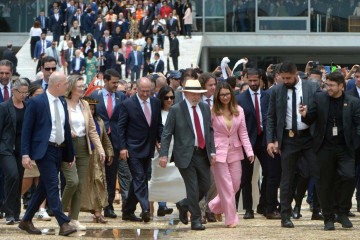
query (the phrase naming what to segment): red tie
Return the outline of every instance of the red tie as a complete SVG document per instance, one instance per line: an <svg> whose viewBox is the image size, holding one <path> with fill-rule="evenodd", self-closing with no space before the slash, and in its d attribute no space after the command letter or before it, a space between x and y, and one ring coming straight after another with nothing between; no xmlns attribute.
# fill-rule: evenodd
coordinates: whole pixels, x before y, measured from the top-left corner
<svg viewBox="0 0 360 240"><path fill-rule="evenodd" d="M113 105L111 93L108 93L107 104L107 111L109 119L109 121L112 115L113 107ZM111 131L110 126L109 124L108 133L109 135Z"/></svg>
<svg viewBox="0 0 360 240"><path fill-rule="evenodd" d="M193 110L193 114L195 127L198 143L198 147L202 149L206 148L205 147L205 141L202 132L199 117L196 110L196 106L192 106Z"/></svg>
<svg viewBox="0 0 360 240"><path fill-rule="evenodd" d="M255 98L255 111L256 115L257 127L257 134L260 135L262 131L261 132L260 117L260 110L259 106L258 97L257 98L258 93L256 92L254 92Z"/></svg>
<svg viewBox="0 0 360 240"><path fill-rule="evenodd" d="M10 100L9 99L9 93L7 85L4 85L4 98L3 96L4 101Z"/></svg>

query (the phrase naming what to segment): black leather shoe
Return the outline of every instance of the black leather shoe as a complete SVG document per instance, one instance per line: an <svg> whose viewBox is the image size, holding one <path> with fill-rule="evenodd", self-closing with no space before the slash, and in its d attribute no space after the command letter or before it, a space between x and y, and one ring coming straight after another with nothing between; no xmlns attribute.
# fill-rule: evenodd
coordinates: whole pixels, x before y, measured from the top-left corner
<svg viewBox="0 0 360 240"><path fill-rule="evenodd" d="M269 219L281 219L281 216L279 212L278 211L274 211L271 213L266 214L266 218Z"/></svg>
<svg viewBox="0 0 360 240"><path fill-rule="evenodd" d="M0 212L0 219L3 219L4 215L3 212Z"/></svg>
<svg viewBox="0 0 360 240"><path fill-rule="evenodd" d="M104 217L113 218L117 218L117 216L113 210L111 209L105 209L104 212Z"/></svg>
<svg viewBox="0 0 360 240"><path fill-rule="evenodd" d="M186 225L188 224L188 220L187 213L188 209L184 206L178 203L176 203L176 206L179 212L179 218L182 223Z"/></svg>
<svg viewBox="0 0 360 240"><path fill-rule="evenodd" d="M356 216L353 212L349 211L347 214L348 217L355 217Z"/></svg>
<svg viewBox="0 0 360 240"><path fill-rule="evenodd" d="M285 220L281 220L281 227L288 228L294 228L294 225L290 219L283 219Z"/></svg>
<svg viewBox="0 0 360 240"><path fill-rule="evenodd" d="M136 216L134 213L129 214L123 213L122 216L122 220L127 221L138 222L142 222L142 219L137 217Z"/></svg>
<svg viewBox="0 0 360 240"><path fill-rule="evenodd" d="M164 216L168 214L170 214L174 211L173 210L172 208L164 207L159 207L157 211L157 216Z"/></svg>
<svg viewBox="0 0 360 240"><path fill-rule="evenodd" d="M328 220L324 221L324 230L326 231L330 231L335 230L334 221L332 220Z"/></svg>
<svg viewBox="0 0 360 240"><path fill-rule="evenodd" d="M254 211L252 210L246 210L245 215L244 213L243 219L254 219Z"/></svg>
<svg viewBox="0 0 360 240"><path fill-rule="evenodd" d="M338 215L337 221L340 223L341 223L342 227L345 228L352 228L353 226L353 225L349 219L348 216L344 215Z"/></svg>
<svg viewBox="0 0 360 240"><path fill-rule="evenodd" d="M204 226L200 223L191 223L191 230L205 230L205 226Z"/></svg>
<svg viewBox="0 0 360 240"><path fill-rule="evenodd" d="M142 211L141 217L144 222L149 222L150 220L150 212L148 211L144 211L143 213Z"/></svg>
<svg viewBox="0 0 360 240"><path fill-rule="evenodd" d="M211 213L207 212L206 211L205 216L207 220L207 222L217 222L216 218L215 217L214 213L210 212Z"/></svg>
<svg viewBox="0 0 360 240"><path fill-rule="evenodd" d="M311 220L324 220L324 218L321 212L317 211L313 211L312 215Z"/></svg>
<svg viewBox="0 0 360 240"><path fill-rule="evenodd" d="M32 222L30 221L20 221L19 225L17 226L21 229L25 231L30 234L40 234L42 233L39 229L35 228Z"/></svg>
<svg viewBox="0 0 360 240"><path fill-rule="evenodd" d="M15 218L11 216L7 217L6 218L6 225L14 225L15 223Z"/></svg>
<svg viewBox="0 0 360 240"><path fill-rule="evenodd" d="M292 213L292 217L295 219L299 219L299 218L303 216L300 214L300 208L301 210L300 206L295 206Z"/></svg>

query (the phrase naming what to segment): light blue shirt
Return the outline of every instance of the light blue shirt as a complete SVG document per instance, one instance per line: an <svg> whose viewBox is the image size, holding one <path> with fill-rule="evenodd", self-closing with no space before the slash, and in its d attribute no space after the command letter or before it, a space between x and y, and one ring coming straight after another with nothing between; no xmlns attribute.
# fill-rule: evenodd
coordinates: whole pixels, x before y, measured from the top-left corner
<svg viewBox="0 0 360 240"><path fill-rule="evenodd" d="M102 90L103 95L104 103L106 107L107 110L108 95L109 92L104 88ZM111 93L112 101L113 105L112 103L113 110L112 108L113 111L116 103L115 100L115 93Z"/></svg>

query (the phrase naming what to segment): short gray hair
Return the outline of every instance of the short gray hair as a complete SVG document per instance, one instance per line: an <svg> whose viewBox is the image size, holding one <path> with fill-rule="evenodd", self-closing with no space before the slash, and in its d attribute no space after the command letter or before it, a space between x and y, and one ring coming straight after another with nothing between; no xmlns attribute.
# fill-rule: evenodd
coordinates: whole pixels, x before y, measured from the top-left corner
<svg viewBox="0 0 360 240"><path fill-rule="evenodd" d="M12 74L14 66L12 62L6 59L4 59L0 61L0 66L6 66L10 67L10 71Z"/></svg>
<svg viewBox="0 0 360 240"><path fill-rule="evenodd" d="M12 87L10 88L14 89L18 89L23 86L29 87L29 83L24 79L20 78L16 78L12 80Z"/></svg>

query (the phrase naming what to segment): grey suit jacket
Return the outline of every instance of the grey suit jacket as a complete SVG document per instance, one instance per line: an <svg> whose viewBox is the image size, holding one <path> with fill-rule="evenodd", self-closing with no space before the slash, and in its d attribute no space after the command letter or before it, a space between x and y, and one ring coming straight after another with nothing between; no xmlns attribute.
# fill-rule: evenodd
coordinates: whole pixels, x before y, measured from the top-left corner
<svg viewBox="0 0 360 240"><path fill-rule="evenodd" d="M271 92L268 112L267 119L267 143L273 143L277 140L279 144L279 148L281 148L283 135L286 124L287 97L287 87L282 83L273 87ZM303 104L309 107L314 103L314 95L319 89L318 84L304 80L302 80L302 86Z"/></svg>
<svg viewBox="0 0 360 240"><path fill-rule="evenodd" d="M184 100L182 91L176 91L175 94L174 104L182 102Z"/></svg>
<svg viewBox="0 0 360 240"><path fill-rule="evenodd" d="M173 153L175 165L179 168L187 168L191 161L193 153L195 142L195 136L191 119L189 111L185 100L181 102L172 106L169 112L166 123L163 130L161 142L160 157L164 156L168 156L169 146L173 135L174 137L174 144ZM200 101L199 106L203 116L203 122L204 128L206 149L210 165L211 153L215 153L214 136L213 129L211 125L211 115L210 108Z"/></svg>
<svg viewBox="0 0 360 240"><path fill-rule="evenodd" d="M13 103L12 98L9 99L9 100L0 104L0 155L12 155L13 153L16 137L16 114ZM25 107L25 102L24 105Z"/></svg>

